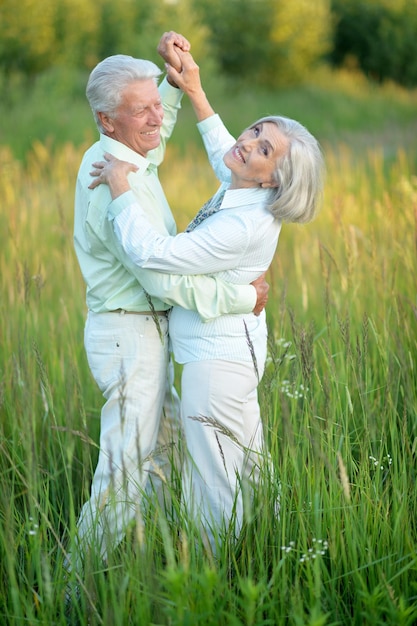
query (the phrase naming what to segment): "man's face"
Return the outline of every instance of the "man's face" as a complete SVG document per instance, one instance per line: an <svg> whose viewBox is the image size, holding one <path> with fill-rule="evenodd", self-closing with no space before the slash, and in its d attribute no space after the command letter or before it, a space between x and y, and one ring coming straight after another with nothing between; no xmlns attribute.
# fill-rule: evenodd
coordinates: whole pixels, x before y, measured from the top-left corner
<svg viewBox="0 0 417 626"><path fill-rule="evenodd" d="M160 96L154 80L148 79L132 82L122 93L121 103L113 117L102 113L99 114L106 135L126 145L139 154L145 157L149 151L159 146L160 142L160 130L163 119L163 109Z"/></svg>

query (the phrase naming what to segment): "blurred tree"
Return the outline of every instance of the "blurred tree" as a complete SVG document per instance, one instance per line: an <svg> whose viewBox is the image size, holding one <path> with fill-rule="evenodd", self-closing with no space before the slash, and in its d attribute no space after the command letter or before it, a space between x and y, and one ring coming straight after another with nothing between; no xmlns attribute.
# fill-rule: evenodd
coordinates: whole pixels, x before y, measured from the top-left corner
<svg viewBox="0 0 417 626"><path fill-rule="evenodd" d="M389 79L408 87L417 86L417 0L353 0L332 0L332 9L335 23L334 38L330 60L335 65L356 65L369 77L378 81Z"/></svg>
<svg viewBox="0 0 417 626"><path fill-rule="evenodd" d="M60 34L60 51L59 58L66 65L73 65L90 69L98 62L109 55L120 53L136 55L143 39L142 33L147 31L153 15L153 0L120 0L116 3L112 0L101 0L100 5L96 6L83 0L61 0L57 5L57 28ZM154 48L157 43L153 42Z"/></svg>
<svg viewBox="0 0 417 626"><path fill-rule="evenodd" d="M201 0L198 9L201 13L202 21L206 23L210 32L209 37L222 70L228 75L232 77L252 79L257 73L259 69L267 63L271 50L271 12L272 0L264 0L260 2L256 0L230 0L226 3L221 0Z"/></svg>
<svg viewBox="0 0 417 626"><path fill-rule="evenodd" d="M210 33L209 29L202 21L196 6L198 7L198 0L163 0L154 4L154 9L152 17L152 25L150 25L149 32L152 32L152 42L142 54L155 61L158 65L162 66L161 59L156 51L156 46L162 33L173 30L182 34L190 41L192 48L192 53L202 69L206 72L210 66L212 69L212 54L208 42L208 38Z"/></svg>
<svg viewBox="0 0 417 626"><path fill-rule="evenodd" d="M46 68L50 65L51 55L55 40L53 3L48 0L19 0L18 6L14 0L0 0L0 65L6 75L16 71L32 76Z"/></svg>
<svg viewBox="0 0 417 626"><path fill-rule="evenodd" d="M159 0L101 0L98 6L81 0L18 0L0 0L0 72L6 79L13 74L31 78L51 67L68 67L89 70L105 56L121 52L151 59L161 66L161 61L156 52L156 46L162 32L173 29L183 33L192 43L192 50L206 77L218 67L231 86L232 80L271 87L301 82L309 77L313 68L325 58L335 65L354 64L370 77L380 81L390 79L409 87L417 85L417 0L282 0Z"/></svg>
<svg viewBox="0 0 417 626"><path fill-rule="evenodd" d="M309 76L312 69L320 63L329 51L331 42L331 34L330 4L329 0L316 0L312 2L308 0L286 0L274 3L276 8L273 18L272 40L274 44L274 52L278 57L270 60L271 71L275 72L276 76L275 82L279 84L286 84L302 82Z"/></svg>
<svg viewBox="0 0 417 626"><path fill-rule="evenodd" d="M197 56L207 38L207 29L196 21L192 0L163 0L159 3L152 0L120 0L116 3L112 0L101 0L99 8L87 3L83 0L60 0L57 21L59 26L61 46L61 58L65 59L65 63L90 68L100 60L110 55L118 53L130 54L137 57L148 58L161 66L161 59L157 53L156 47L160 37L164 31L177 30L193 40L193 51Z"/></svg>
<svg viewBox="0 0 417 626"><path fill-rule="evenodd" d="M96 62L99 33L100 13L91 3L87 3L82 0L61 0L55 4L55 32L56 36L55 47L50 60L51 65L57 65L82 68L88 67Z"/></svg>
<svg viewBox="0 0 417 626"><path fill-rule="evenodd" d="M116 3L112 0L101 0L99 6L80 0L22 0L16 5L15 0L0 0L0 66L6 74L18 70L28 76L32 76L52 66L59 65L89 69L106 56L120 52L135 54L138 49L149 48L143 44L154 20L154 10L155 2L151 0L120 0ZM153 36L151 46L155 49L157 41Z"/></svg>
<svg viewBox="0 0 417 626"><path fill-rule="evenodd" d="M379 57L381 70L380 74L382 79L386 77L407 87L415 87L417 83L417 0L407 0L401 10L394 10L381 21L380 30L379 46L375 46L374 53Z"/></svg>
<svg viewBox="0 0 417 626"><path fill-rule="evenodd" d="M226 3L221 0L200 0L197 5L203 19L209 25L211 38L222 69L228 76L258 84L273 86L300 82L308 76L313 66L328 52L331 32L330 11L329 0L317 0L313 3L307 0L230 0Z"/></svg>

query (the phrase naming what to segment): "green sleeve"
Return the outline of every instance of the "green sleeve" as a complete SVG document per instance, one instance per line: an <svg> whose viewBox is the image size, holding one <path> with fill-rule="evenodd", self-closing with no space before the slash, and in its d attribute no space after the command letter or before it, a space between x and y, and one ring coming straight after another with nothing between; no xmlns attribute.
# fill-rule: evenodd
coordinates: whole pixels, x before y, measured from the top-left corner
<svg viewBox="0 0 417 626"><path fill-rule="evenodd" d="M256 304L257 296L255 288L251 285L240 285L228 283L213 275L180 275L166 274L147 269L140 269L135 266L134 273L142 286L150 295L170 304L197 311L202 319L207 322L224 314L242 314L252 312Z"/></svg>

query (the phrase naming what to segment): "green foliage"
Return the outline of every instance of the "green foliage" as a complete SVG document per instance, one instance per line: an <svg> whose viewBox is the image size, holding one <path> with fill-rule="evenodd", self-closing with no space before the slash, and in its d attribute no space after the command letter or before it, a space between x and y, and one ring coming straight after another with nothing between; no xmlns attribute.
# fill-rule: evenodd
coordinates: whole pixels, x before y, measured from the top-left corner
<svg viewBox="0 0 417 626"><path fill-rule="evenodd" d="M199 5L205 20L210 28L210 39L214 45L215 52L224 73L231 79L238 79L248 84L267 85L272 87L297 83L304 81L312 69L328 50L330 30L330 15L328 1L322 0L312 3L305 0L282 0L278 3L274 0L231 0L226 3L221 0L203 0Z"/></svg>
<svg viewBox="0 0 417 626"><path fill-rule="evenodd" d="M155 33L156 28L150 28L154 21L155 4L150 0L125 0L116 4L111 0L103 0L98 7L80 0L61 0L57 3L53 0L25 0L17 6L13 0L0 0L0 65L7 74L14 70L18 70L29 76L56 65L90 69L100 60L106 56L119 52L140 56L149 54L150 48L154 49L161 33Z"/></svg>
<svg viewBox="0 0 417 626"><path fill-rule="evenodd" d="M13 0L1 0L0 5L0 65L7 74L14 70L30 76L48 67L51 63L55 45L54 20L53 4L47 0L41 4L36 0L22 0L17 7Z"/></svg>
<svg viewBox="0 0 417 626"><path fill-rule="evenodd" d="M377 81L392 80L407 87L417 86L417 4L415 0L402 0L392 3L381 0L370 0L366 3L359 0L332 0L335 25L333 49L330 58L335 65L356 64L370 77Z"/></svg>
<svg viewBox="0 0 417 626"><path fill-rule="evenodd" d="M209 25L210 37L222 71L229 77L244 78L248 81L256 80L258 74L267 64L272 52L272 43L271 39L272 27L272 0L257 2L253 0L231 0L226 3L221 0L204 0L199 4L203 20Z"/></svg>
<svg viewBox="0 0 417 626"><path fill-rule="evenodd" d="M90 69L104 57L120 52L161 62L156 53L157 42L164 31L177 30L189 38L197 61L205 68L219 68L231 87L236 83L273 87L296 84L307 81L314 70L329 58L333 64L357 65L369 76L380 81L390 79L408 87L417 85L417 4L415 0L314 0L196 0L122 0L116 4L113 0L103 0L96 6L81 0L23 0L16 5L15 0L0 0L0 73L8 77L17 73L29 79L52 67Z"/></svg>
<svg viewBox="0 0 417 626"><path fill-rule="evenodd" d="M103 0L97 7L80 0L24 0L16 6L14 0L0 0L0 67L7 75L16 70L30 77L53 66L71 66L81 68L91 68L104 57L119 52L150 58L156 60L155 46L163 31L178 30L191 40L196 57L200 63L219 65L228 78L243 79L255 84L274 85L293 83L303 80L327 50L330 32L330 14L327 0L318 0L313 5L306 0L247 0L211 1L184 0L157 2L150 0L124 0L116 4L111 0Z"/></svg>

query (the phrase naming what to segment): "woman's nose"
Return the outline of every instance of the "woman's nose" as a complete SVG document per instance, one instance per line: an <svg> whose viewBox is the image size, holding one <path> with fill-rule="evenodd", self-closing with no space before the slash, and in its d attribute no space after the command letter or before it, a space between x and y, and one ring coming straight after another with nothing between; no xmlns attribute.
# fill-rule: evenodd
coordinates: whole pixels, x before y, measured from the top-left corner
<svg viewBox="0 0 417 626"><path fill-rule="evenodd" d="M252 150L255 144L255 140L249 139L245 139L242 143L242 150L246 152Z"/></svg>

